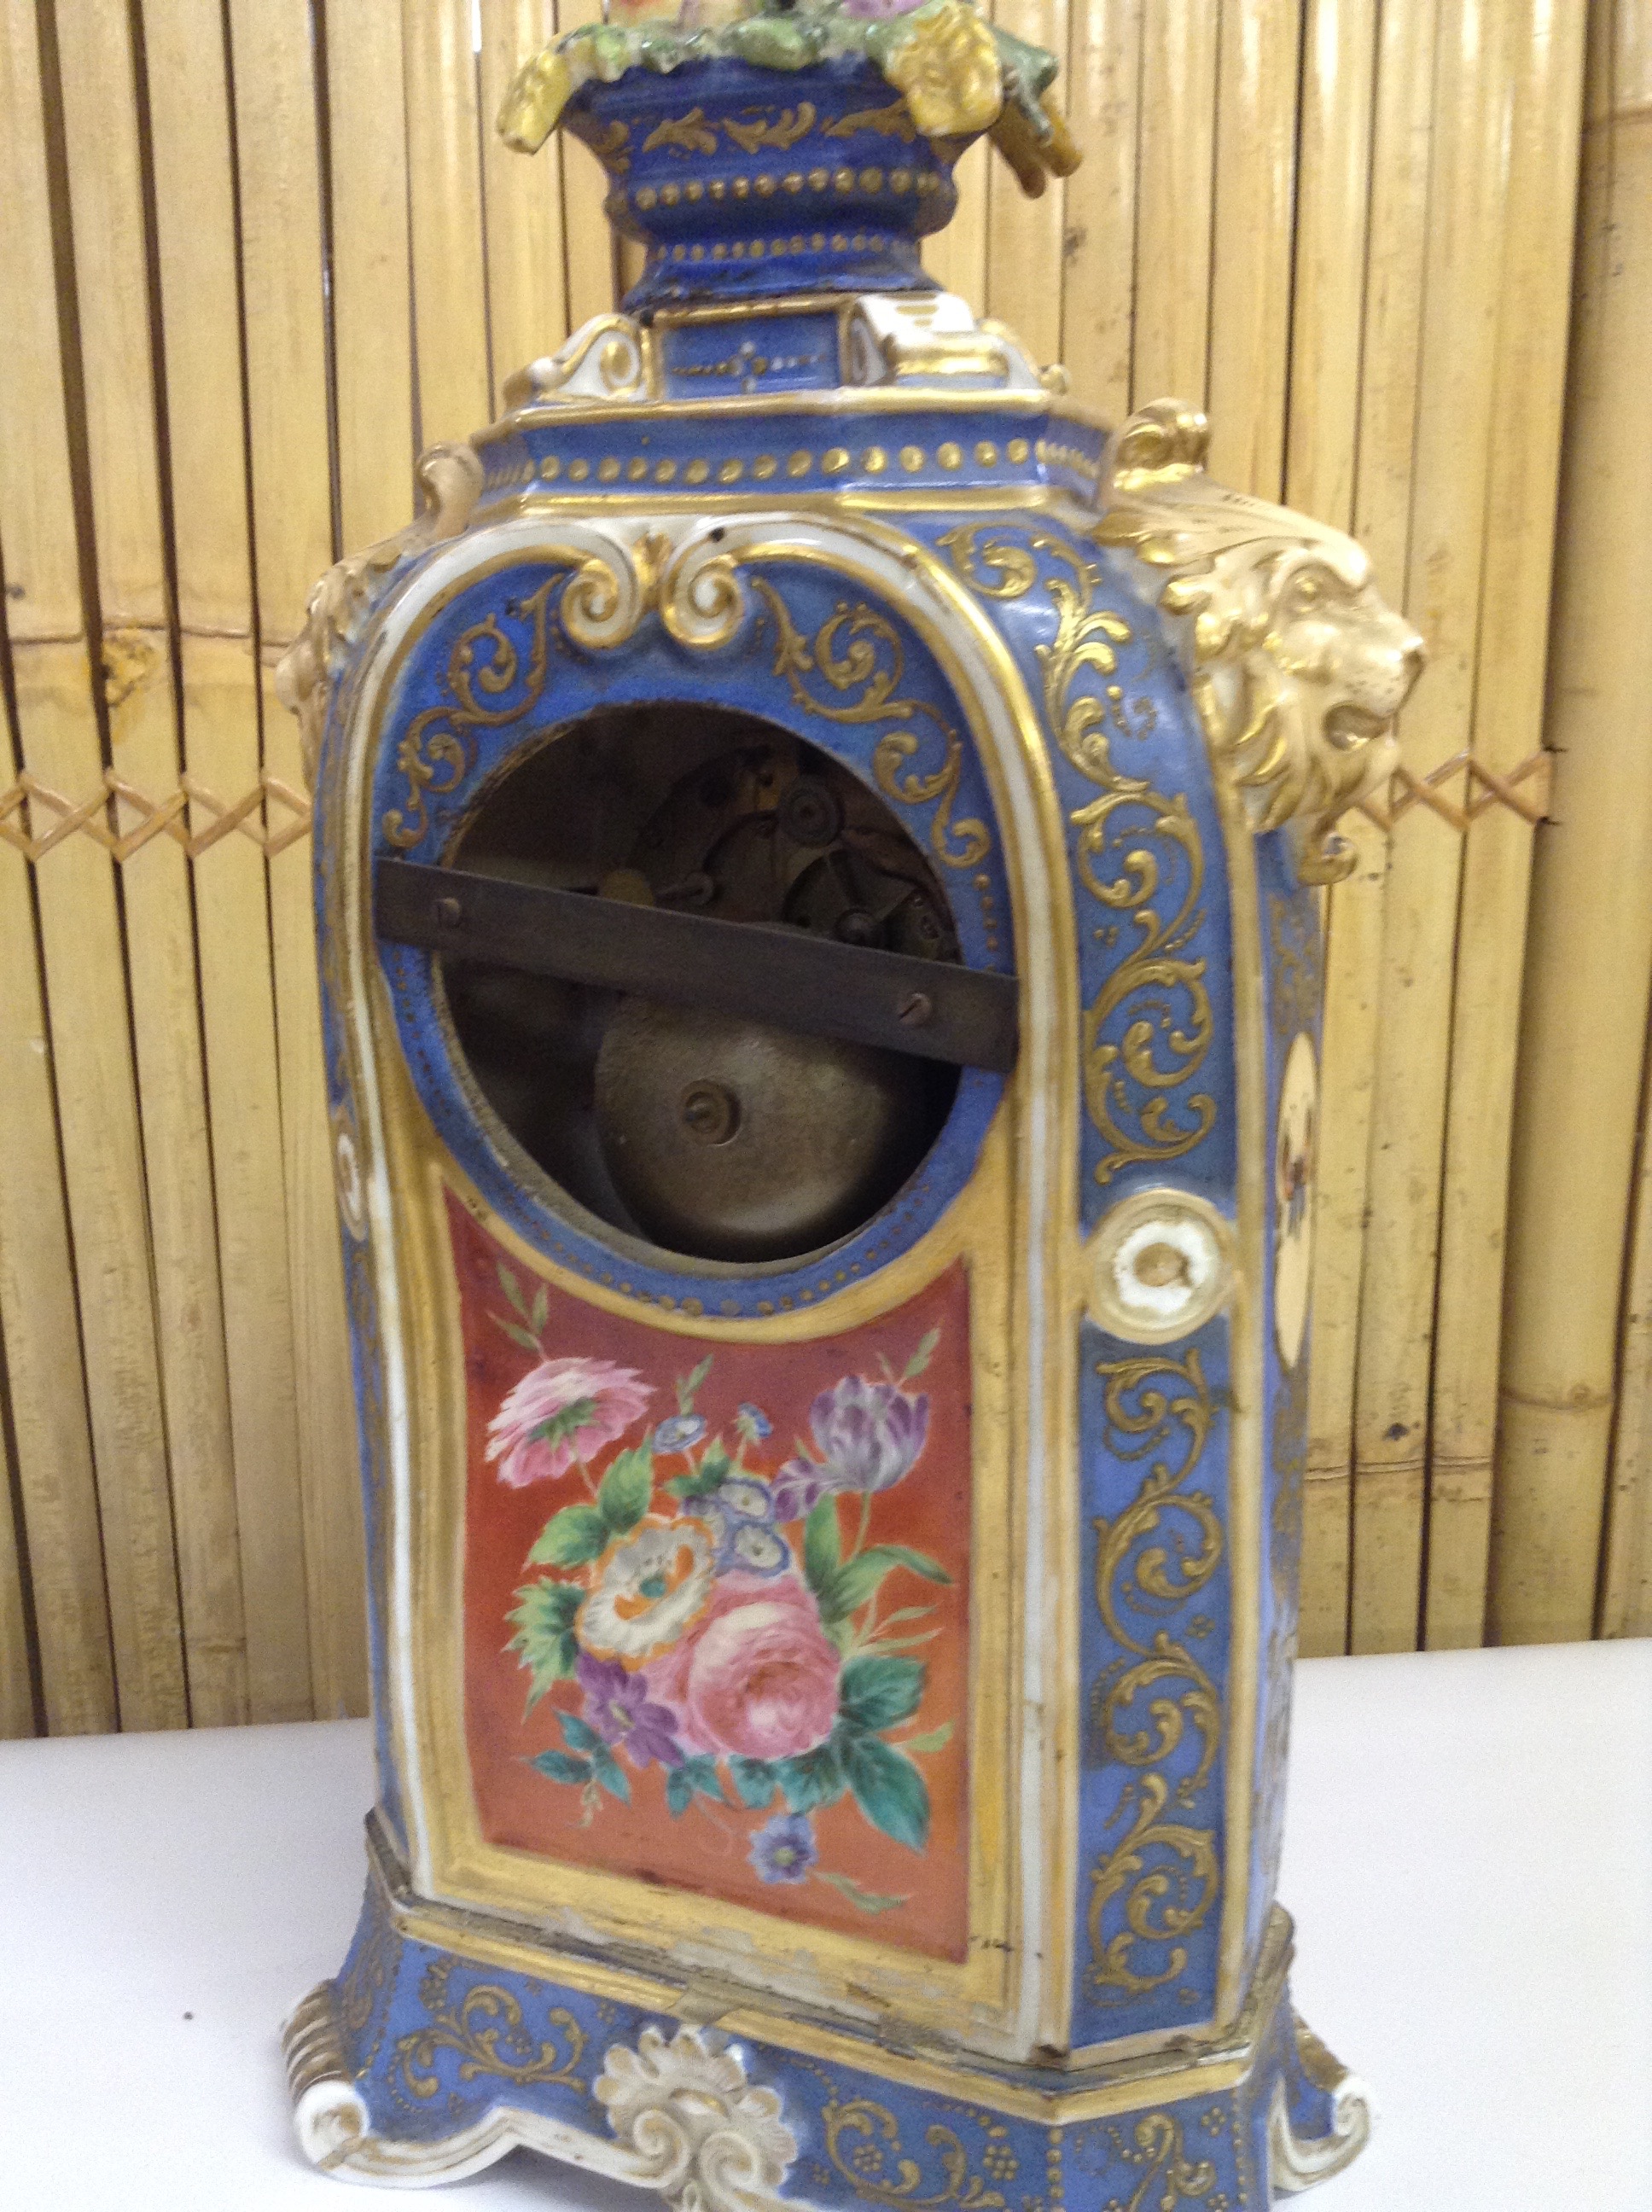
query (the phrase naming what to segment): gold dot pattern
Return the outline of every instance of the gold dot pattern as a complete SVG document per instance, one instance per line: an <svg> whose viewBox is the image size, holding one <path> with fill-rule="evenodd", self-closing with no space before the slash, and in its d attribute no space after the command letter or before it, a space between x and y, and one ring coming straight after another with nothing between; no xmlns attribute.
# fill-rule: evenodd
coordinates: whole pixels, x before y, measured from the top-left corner
<svg viewBox="0 0 1652 2212"><path fill-rule="evenodd" d="M700 485L712 479L727 487L746 479L766 483L780 475L797 482L817 470L834 478L851 471L872 478L885 474L896 463L909 476L931 468L955 474L965 465L964 447L948 440L932 451L910 443L893 451L881 444L869 444L856 453L838 444L817 453L800 447L784 453L763 453L748 461L731 456L721 460L655 459L641 454L565 460L555 453L489 468L486 481L490 490L531 482L584 483L593 475L604 485L617 483ZM991 440L978 440L969 450L975 466L987 471L1005 464L1017 469L1034 459L1042 468L1061 468L1084 477L1093 487L1100 469L1100 453L1054 440L1039 440L1036 445L1017 437L1001 447Z"/></svg>

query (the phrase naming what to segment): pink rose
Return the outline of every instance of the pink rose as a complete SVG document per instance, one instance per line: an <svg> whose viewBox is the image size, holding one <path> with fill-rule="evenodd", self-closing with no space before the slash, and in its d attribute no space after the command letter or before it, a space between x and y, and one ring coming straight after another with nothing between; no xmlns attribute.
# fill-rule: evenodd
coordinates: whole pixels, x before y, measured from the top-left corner
<svg viewBox="0 0 1652 2212"><path fill-rule="evenodd" d="M508 1392L489 1428L488 1460L503 1460L499 1479L511 1487L561 1476L575 1462L587 1462L600 1448L621 1436L643 1413L653 1391L635 1370L604 1360L570 1358L542 1361Z"/></svg>
<svg viewBox="0 0 1652 2212"><path fill-rule="evenodd" d="M715 1755L736 1754L773 1761L810 1750L829 1736L837 1715L840 1654L821 1627L815 1601L794 1576L768 1577L736 1573L724 1576L699 1630L650 1675L656 1694L663 1694L681 1715L682 1733L693 1749Z"/></svg>

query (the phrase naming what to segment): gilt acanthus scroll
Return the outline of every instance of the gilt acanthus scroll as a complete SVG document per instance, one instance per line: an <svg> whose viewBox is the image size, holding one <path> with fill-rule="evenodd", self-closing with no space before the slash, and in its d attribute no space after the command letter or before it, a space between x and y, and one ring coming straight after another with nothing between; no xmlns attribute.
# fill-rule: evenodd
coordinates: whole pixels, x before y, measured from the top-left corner
<svg viewBox="0 0 1652 2212"><path fill-rule="evenodd" d="M1423 665L1423 641L1376 593L1367 555L1345 534L1289 509L1213 484L1204 471L1210 435L1204 416L1168 399L1133 415L1111 441L1103 465L1098 542L1129 551L1152 574L1151 596L1178 627L1184 665L1214 761L1241 790L1258 834L1300 823L1299 873L1309 881L1333 881L1352 866L1352 851L1333 831L1338 818L1388 779L1399 761L1392 726Z"/></svg>

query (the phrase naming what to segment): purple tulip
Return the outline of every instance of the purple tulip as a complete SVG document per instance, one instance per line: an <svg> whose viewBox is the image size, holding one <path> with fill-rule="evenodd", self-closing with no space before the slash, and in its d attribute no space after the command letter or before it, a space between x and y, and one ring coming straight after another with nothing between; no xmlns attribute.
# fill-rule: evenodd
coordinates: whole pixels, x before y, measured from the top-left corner
<svg viewBox="0 0 1652 2212"><path fill-rule="evenodd" d="M637 1767L646 1766L652 1759L667 1768L680 1764L684 1754L673 1733L676 1723L671 1711L649 1699L646 1674L629 1672L619 1662L598 1660L582 1653L577 1662L578 1679L585 1697L584 1717L609 1746L623 1745Z"/></svg>
<svg viewBox="0 0 1652 2212"><path fill-rule="evenodd" d="M777 1473L774 1486L775 1519L786 1522L803 1516L829 1492L877 1492L894 1486L911 1470L926 1446L929 1412L927 1395L912 1395L893 1382L872 1382L858 1376L846 1376L831 1390L817 1395L809 1417L818 1461L799 1456L789 1461Z"/></svg>

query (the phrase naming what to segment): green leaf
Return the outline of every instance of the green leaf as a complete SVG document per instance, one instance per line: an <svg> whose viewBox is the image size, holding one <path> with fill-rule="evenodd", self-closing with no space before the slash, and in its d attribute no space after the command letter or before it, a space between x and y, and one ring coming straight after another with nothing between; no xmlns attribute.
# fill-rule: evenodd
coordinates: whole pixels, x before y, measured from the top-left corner
<svg viewBox="0 0 1652 2212"><path fill-rule="evenodd" d="M817 1593L823 1618L835 1619L854 1612L875 1593L887 1573L900 1565L933 1583L946 1584L952 1581L949 1573L928 1555L902 1546L873 1545L842 1564Z"/></svg>
<svg viewBox="0 0 1652 2212"><path fill-rule="evenodd" d="M595 1758L604 1748L603 1741L595 1729L578 1716L560 1711L558 1717L565 1740L570 1748L576 1752L591 1753Z"/></svg>
<svg viewBox="0 0 1652 2212"><path fill-rule="evenodd" d="M939 1341L941 1331L937 1326L926 1334L910 1358L901 1378L903 1382L915 1379L923 1373L930 1363Z"/></svg>
<svg viewBox="0 0 1652 2212"><path fill-rule="evenodd" d="M771 1801L777 1785L776 1770L770 1762L735 1755L728 1759L731 1775L743 1805L751 1809L763 1809Z"/></svg>
<svg viewBox="0 0 1652 2212"><path fill-rule="evenodd" d="M930 1805L927 1786L919 1769L900 1752L874 1735L849 1735L844 1745L843 1761L849 1785L863 1814L872 1825L897 1841L920 1852L926 1847L929 1832Z"/></svg>
<svg viewBox="0 0 1652 2212"><path fill-rule="evenodd" d="M530 1319L530 1325L537 1334L543 1332L546 1324L548 1314L548 1295L545 1286L541 1285L536 1291L533 1300Z"/></svg>
<svg viewBox="0 0 1652 2212"><path fill-rule="evenodd" d="M692 1412L697 1391L705 1381L713 1364L714 1354L707 1354L688 1376L677 1377L675 1386L678 1413L683 1415Z"/></svg>
<svg viewBox="0 0 1652 2212"><path fill-rule="evenodd" d="M921 1662L908 1658L868 1654L850 1660L840 1677L840 1711L847 1722L876 1734L909 1718L916 1711L923 1694L926 1669Z"/></svg>
<svg viewBox="0 0 1652 2212"><path fill-rule="evenodd" d="M646 1443L618 1454L610 1465L598 1491L597 1507L602 1519L616 1535L624 1534L643 1517L652 1499L653 1481L652 1446Z"/></svg>
<svg viewBox="0 0 1652 2212"><path fill-rule="evenodd" d="M529 1319L529 1310L524 1301L517 1278L512 1270L501 1261L497 1264L497 1274L501 1286L511 1306L525 1323Z"/></svg>
<svg viewBox="0 0 1652 2212"><path fill-rule="evenodd" d="M495 1314L490 1314L489 1317L513 1342L531 1352L539 1353L542 1349L537 1338L525 1328Z"/></svg>
<svg viewBox="0 0 1652 2212"><path fill-rule="evenodd" d="M520 1602L507 1616L517 1630L504 1648L519 1654L519 1663L530 1671L532 1680L525 1710L531 1711L555 1682L574 1674L579 1650L572 1630L586 1592L574 1586L543 1579L519 1588L514 1594Z"/></svg>
<svg viewBox="0 0 1652 2212"><path fill-rule="evenodd" d="M628 1779L609 1747L598 1741L591 1754L592 1771L597 1782L623 1802L630 1803L630 1791Z"/></svg>
<svg viewBox="0 0 1652 2212"><path fill-rule="evenodd" d="M674 1478L665 1486L667 1491L680 1499L688 1500L708 1496L721 1486L732 1468L732 1462L726 1449L718 1442L708 1448L699 1465L683 1475Z"/></svg>
<svg viewBox="0 0 1652 2212"><path fill-rule="evenodd" d="M566 1784L586 1784L592 1778L590 1761L559 1750L547 1750L537 1755L530 1763L539 1771L553 1781Z"/></svg>
<svg viewBox="0 0 1652 2212"><path fill-rule="evenodd" d="M809 1752L776 1763L774 1771L791 1813L807 1813L835 1802L843 1793L846 1782L835 1738Z"/></svg>
<svg viewBox="0 0 1652 2212"><path fill-rule="evenodd" d="M943 1749L950 1741L953 1732L953 1723L951 1720L924 1734L906 1739L896 1747L908 1753L935 1753Z"/></svg>
<svg viewBox="0 0 1652 2212"><path fill-rule="evenodd" d="M817 1878L831 1885L859 1908L868 1912L878 1913L896 1908L909 1901L908 1895L883 1895L865 1890L847 1875L816 1868Z"/></svg>
<svg viewBox="0 0 1652 2212"><path fill-rule="evenodd" d="M723 1803L727 1803L717 1773L715 1759L708 1755L698 1755L686 1759L668 1772L666 1790L667 1808L675 1817L686 1810L697 1795L704 1795Z"/></svg>
<svg viewBox="0 0 1652 2212"><path fill-rule="evenodd" d="M610 1528L604 1516L595 1505L580 1504L563 1509L548 1521L527 1556L526 1564L573 1568L598 1559L609 1543Z"/></svg>
<svg viewBox="0 0 1652 2212"><path fill-rule="evenodd" d="M804 1534L804 1564L805 1577L811 1589L818 1596L830 1585L839 1569L841 1556L841 1528L836 1495L830 1492L818 1501L805 1519Z"/></svg>

